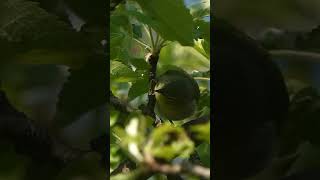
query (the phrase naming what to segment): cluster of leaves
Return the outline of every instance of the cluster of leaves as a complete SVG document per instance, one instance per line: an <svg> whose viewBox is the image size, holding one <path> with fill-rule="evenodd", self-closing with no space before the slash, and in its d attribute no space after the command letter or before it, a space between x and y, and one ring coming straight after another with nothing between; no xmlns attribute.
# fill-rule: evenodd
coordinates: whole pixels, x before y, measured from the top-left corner
<svg viewBox="0 0 320 180"><path fill-rule="evenodd" d="M170 172L161 172L158 166L152 168L155 162L160 162L170 166L183 161L188 161L190 155L196 152L199 156L202 165L210 168L210 130L209 123L192 126L187 133L181 125L189 120L204 116L208 116L210 111L210 91L209 87L210 79L210 34L209 23L210 1L196 1L187 5L181 0L161 0L154 1L137 0L133 1L125 1L117 6L111 13L110 22L110 61L111 91L114 95L113 99L118 103L110 102L110 165L111 179L144 179L148 177L159 178ZM162 73L171 68L178 67L183 69L192 75L198 82L201 91L201 95L198 105L198 109L194 116L179 122L175 122L174 125L165 123L156 128L152 126L154 119L145 114L141 107L145 107L148 101L149 77L151 66L146 59L149 53L159 55L157 75ZM190 137L189 133L196 134L197 143ZM176 173L183 176L188 174L182 171ZM189 174L186 179L193 178Z"/></svg>
<svg viewBox="0 0 320 180"><path fill-rule="evenodd" d="M92 2L87 0L74 1L70 0L63 1L45 0L2 0L0 4L0 45L1 49L0 72L1 90L4 91L10 102L18 110L25 113L32 123L40 124L45 129L50 129L50 136L59 137L68 145L80 151L91 149L91 153L86 153L70 163L60 172L49 174L55 168L49 165L43 165L40 172L36 172L38 167L34 166L32 160L16 154L9 143L1 144L1 151L0 156L11 158L3 162L0 175L1 179L51 179L55 178L64 179L79 177L90 179L103 179L105 175L105 161L102 166L99 162L105 153L94 153L101 151L90 146L90 141L106 133L106 92L108 79L105 47L101 43L106 37L107 4L103 1ZM12 163L20 165L15 167ZM2 113L0 119L3 119Z"/></svg>

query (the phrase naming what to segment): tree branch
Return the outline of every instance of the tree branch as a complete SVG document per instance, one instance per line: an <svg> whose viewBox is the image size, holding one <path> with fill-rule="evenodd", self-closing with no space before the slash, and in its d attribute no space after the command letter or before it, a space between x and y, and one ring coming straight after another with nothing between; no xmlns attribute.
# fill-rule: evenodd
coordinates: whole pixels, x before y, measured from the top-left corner
<svg viewBox="0 0 320 180"><path fill-rule="evenodd" d="M117 119L116 124L122 126L123 128L125 121L131 112L135 110L135 109L130 106L125 102L121 101L120 99L113 95L113 94L110 90L110 103L114 108L120 112L120 114Z"/></svg>
<svg viewBox="0 0 320 180"><path fill-rule="evenodd" d="M128 160L126 160L119 164L119 166L109 175L114 176L118 174L131 174L130 178L137 179L141 179L141 177L149 177L153 175L153 174L160 173L166 174L169 178L174 179L180 178L181 173L182 174L191 174L206 179L210 179L210 169L199 165L195 165L188 162L184 162L179 164L173 164L175 165L160 163L158 162L149 154L144 153L144 158L145 156L142 166L137 169L136 169L135 165L132 161ZM135 171L139 172L141 173L134 173ZM143 169L144 170L140 172L139 170Z"/></svg>
<svg viewBox="0 0 320 180"><path fill-rule="evenodd" d="M155 120L154 125L156 126L160 123L161 123L156 117L154 110L156 102L155 94L156 78L157 65L159 58L160 51L156 51L151 54L149 54L146 56L147 62L148 62L150 66L149 75L149 83L148 99L148 103L144 111L144 113L150 116Z"/></svg>
<svg viewBox="0 0 320 180"><path fill-rule="evenodd" d="M119 164L117 168L112 171L110 175L112 176L117 174L120 173L128 172L136 168L134 162L128 159L125 160Z"/></svg>
<svg viewBox="0 0 320 180"><path fill-rule="evenodd" d="M129 105L121 101L118 97L114 96L114 95L111 91L111 90L109 91L110 95L110 104L117 110L123 113L128 114L133 110L128 106Z"/></svg>
<svg viewBox="0 0 320 180"><path fill-rule="evenodd" d="M172 164L174 165L168 164L163 164L158 162L149 154L144 154L145 158L145 162L146 166L147 167L153 172L158 172L163 173L169 175L186 174L190 174L194 175L208 179L210 179L210 169L198 165L194 165L188 162L184 162L180 164Z"/></svg>

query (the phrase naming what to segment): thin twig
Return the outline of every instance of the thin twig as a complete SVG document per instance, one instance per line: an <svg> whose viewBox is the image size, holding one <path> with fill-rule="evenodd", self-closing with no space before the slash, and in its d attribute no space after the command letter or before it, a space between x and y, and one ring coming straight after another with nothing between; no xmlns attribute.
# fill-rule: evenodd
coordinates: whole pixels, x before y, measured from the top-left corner
<svg viewBox="0 0 320 180"><path fill-rule="evenodd" d="M208 179L210 179L210 169L199 165L194 165L188 162L184 162L179 164L163 164L158 162L149 154L144 154L145 158L144 157L145 161L147 167L151 169L150 170L154 172L158 172L166 174L190 174L202 177Z"/></svg>
<svg viewBox="0 0 320 180"><path fill-rule="evenodd" d="M149 32L148 28L146 24L142 24L143 28L145 32L148 37L147 39L151 40L151 36Z"/></svg>
<svg viewBox="0 0 320 180"><path fill-rule="evenodd" d="M135 38L132 38L141 45L148 49L150 52L152 50L150 46L143 42Z"/></svg>
<svg viewBox="0 0 320 180"><path fill-rule="evenodd" d="M210 79L211 78L203 77L192 77L196 80L204 80L209 81Z"/></svg>
<svg viewBox="0 0 320 180"><path fill-rule="evenodd" d="M135 169L135 165L134 162L128 159L127 159L123 161L117 166L117 168L112 171L110 175L112 176L117 174L119 173L128 172L134 169Z"/></svg>
<svg viewBox="0 0 320 180"><path fill-rule="evenodd" d="M158 33L156 35L155 47L158 47L158 45L160 37Z"/></svg>
<svg viewBox="0 0 320 180"><path fill-rule="evenodd" d="M153 36L152 30L150 26L148 26L148 30L150 35L152 45L152 49L155 50L156 47L155 44Z"/></svg>
<svg viewBox="0 0 320 180"><path fill-rule="evenodd" d="M164 46L168 45L168 42L166 40L162 40L162 41L159 46L161 48L166 47Z"/></svg>
<svg viewBox="0 0 320 180"><path fill-rule="evenodd" d="M116 124L122 126L124 126L125 121L131 112L135 110L133 107L132 107L127 103L120 100L120 99L113 95L113 94L110 90L110 101L109 101L111 106L113 106L116 110L120 112L120 113L116 121Z"/></svg>
<svg viewBox="0 0 320 180"><path fill-rule="evenodd" d="M163 47L162 46L165 41L164 39L160 39L159 42L159 47Z"/></svg>

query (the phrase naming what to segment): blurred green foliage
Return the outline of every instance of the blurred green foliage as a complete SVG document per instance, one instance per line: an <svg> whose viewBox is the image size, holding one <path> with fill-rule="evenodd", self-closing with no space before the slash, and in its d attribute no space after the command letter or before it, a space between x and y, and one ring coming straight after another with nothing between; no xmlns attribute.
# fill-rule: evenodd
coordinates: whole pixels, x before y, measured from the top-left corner
<svg viewBox="0 0 320 180"><path fill-rule="evenodd" d="M65 143L80 151L93 151L90 146L92 140L106 133L107 122L106 117L106 88L108 79L105 47L100 43L106 38L105 25L105 20L107 16L106 1L93 2L87 0L71 1L13 0L5 0L0 2L0 45L1 49L0 62L0 77L1 91L4 91L10 102L17 110L23 112L33 123L38 124L41 128L50 130L50 136L59 137L67 142ZM54 162L36 162L27 156L19 154L25 149L15 149L14 142L2 142L0 155L2 160L1 167L0 179L24 179L74 179L78 178L87 179L104 179L106 175L106 163L102 164L103 155L96 152L86 153L74 161L68 162L61 172ZM24 141L28 141L29 136L41 138L41 135L31 133ZM76 19L82 19L85 25L79 23ZM74 24L81 27L76 29ZM64 151L66 157L70 156ZM94 10L91 5L96 6ZM36 154L41 152L31 152Z"/></svg>

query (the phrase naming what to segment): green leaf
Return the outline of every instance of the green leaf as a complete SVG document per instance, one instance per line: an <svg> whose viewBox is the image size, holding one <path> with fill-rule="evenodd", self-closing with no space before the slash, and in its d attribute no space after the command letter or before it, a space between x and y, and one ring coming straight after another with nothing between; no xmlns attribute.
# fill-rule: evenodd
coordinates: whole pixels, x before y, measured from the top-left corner
<svg viewBox="0 0 320 180"><path fill-rule="evenodd" d="M71 51L66 50L66 51L62 50L48 49L32 49L34 50L26 51L28 52L18 54L13 57L13 62L21 64L57 64L57 65L61 64L66 65L73 68L77 68L81 67L83 62L87 60L88 56L81 53L75 53Z"/></svg>
<svg viewBox="0 0 320 180"><path fill-rule="evenodd" d="M196 139L200 140L205 141L205 142L210 144L210 122L209 122L205 124L195 125L192 126L191 129L192 134L195 134L196 138Z"/></svg>
<svg viewBox="0 0 320 180"><path fill-rule="evenodd" d="M147 70L151 67L150 66L144 59L140 58L141 59L137 58L133 58L135 59L131 59L130 62L134 67L140 70Z"/></svg>
<svg viewBox="0 0 320 180"><path fill-rule="evenodd" d="M77 64L81 64L87 57L90 49L87 45L86 42L81 34L74 31L71 26L61 21L55 16L48 13L39 7L37 3L21 0L5 0L0 2L0 10L1 14L0 23L0 39L4 40L8 43L14 43L13 49L17 49L15 53L19 58L17 59L20 63L24 61L24 57L28 59L24 63L30 62L34 52L38 56L38 60L32 60L31 63L52 63L69 65L74 63L75 59L77 59ZM54 57L45 54L53 50ZM60 55L66 53L66 56L62 59ZM39 48L42 53L39 54ZM57 57L57 53L61 54ZM55 56L58 59L54 60Z"/></svg>
<svg viewBox="0 0 320 180"><path fill-rule="evenodd" d="M111 70L110 68L111 75L111 79L112 81L123 82L129 82L136 81L137 77L138 79L138 74L133 71L130 67L126 65L121 62L117 61L111 61Z"/></svg>
<svg viewBox="0 0 320 180"><path fill-rule="evenodd" d="M59 84L64 80L64 76L61 72L61 67L53 65L45 65L15 64L3 67L3 71L1 75L1 88L5 91L7 96L12 104L17 110L25 113L27 117L33 120L41 123L46 124L48 120L52 118L52 107L54 107L57 96L57 83ZM46 112L39 116L39 112L36 107L40 105L36 104L41 104L42 111ZM31 93L27 97L32 99L27 100L32 103L26 103L25 98L25 92Z"/></svg>
<svg viewBox="0 0 320 180"><path fill-rule="evenodd" d="M172 160L173 158L180 157L185 158L189 156L193 151L194 149L194 145L192 141L191 141L183 129L179 127L174 127L168 124L165 124L153 130L149 141L145 147L145 151L155 157L167 160Z"/></svg>
<svg viewBox="0 0 320 180"><path fill-rule="evenodd" d="M136 10L129 10L125 12L129 15L127 16L130 16L136 18L139 22L144 24L149 25L152 27L156 27L158 24L158 22L156 21L151 17Z"/></svg>
<svg viewBox="0 0 320 180"><path fill-rule="evenodd" d="M132 25L133 27L133 33L135 38L142 38L142 27L143 26L134 24Z"/></svg>
<svg viewBox="0 0 320 180"><path fill-rule="evenodd" d="M110 144L110 165L111 171L116 168L121 161L122 158L121 155L120 147L115 144Z"/></svg>
<svg viewBox="0 0 320 180"><path fill-rule="evenodd" d="M210 60L210 46L208 42L203 39L199 39L195 41L194 48L205 57L209 60Z"/></svg>
<svg viewBox="0 0 320 180"><path fill-rule="evenodd" d="M157 22L157 25L149 24L152 27L161 35L164 39L172 41L177 41L183 45L189 46L193 45L193 41L192 37L193 31L193 22L192 17L189 11L185 6L183 0L151 0L153 1L147 0L136 0L142 8L144 12L156 22Z"/></svg>
<svg viewBox="0 0 320 180"><path fill-rule="evenodd" d="M210 42L210 22L207 22L203 20L196 20L195 23L196 31L198 35L197 38L204 39L205 39L205 40Z"/></svg>
<svg viewBox="0 0 320 180"><path fill-rule="evenodd" d="M75 35L76 34L69 25L61 21L55 16L48 13L44 10L39 7L37 3L21 0L5 0L0 2L0 11L2 14L0 20L0 37L13 42L23 42L27 44L27 45L34 41L39 43L40 42L42 43L38 45L42 47L48 46L52 46L63 45L70 40L74 40L73 45L77 45L78 42Z"/></svg>
<svg viewBox="0 0 320 180"><path fill-rule="evenodd" d="M131 113L129 117L127 118L129 119L128 123L125 128L118 126L114 126L112 129L113 136L114 136L118 139L117 143L125 153L131 157L131 159L137 162L141 162L143 158L141 150L142 147L144 147L146 137L146 133L147 127L151 125L152 121L152 119L148 117L146 117L140 113Z"/></svg>
<svg viewBox="0 0 320 180"><path fill-rule="evenodd" d="M138 79L136 82L135 81L132 85L129 90L128 97L130 101L139 96L144 94L148 92L149 84L148 79L146 78L140 78L142 79Z"/></svg>
<svg viewBox="0 0 320 180"><path fill-rule="evenodd" d="M174 65L179 67L190 73L195 70L200 71L208 71L210 68L210 61L204 56L195 49L195 48L191 47L181 46L180 44L176 43L171 43L163 48L162 49L160 55L158 67L162 68L160 67L167 65Z"/></svg>
<svg viewBox="0 0 320 180"><path fill-rule="evenodd" d="M201 90L200 97L198 103L198 107L201 108L206 107L210 107L210 92L207 90L203 90L202 92Z"/></svg>
<svg viewBox="0 0 320 180"><path fill-rule="evenodd" d="M121 12L116 11L116 13L112 14L110 24L110 59L120 61L125 64L128 64L129 58L130 60L129 52L132 42L132 25L131 25L127 15L124 12L120 11Z"/></svg>
<svg viewBox="0 0 320 180"><path fill-rule="evenodd" d="M111 107L109 108L110 116L109 114L110 122L110 127L113 127L115 125L118 118L120 114L120 112L115 110L115 109Z"/></svg>
<svg viewBox="0 0 320 180"><path fill-rule="evenodd" d="M126 8L125 6L119 5L119 7L111 14L110 19L110 32L116 32L121 28L122 28L128 32L132 32L132 25L129 18Z"/></svg>
<svg viewBox="0 0 320 180"><path fill-rule="evenodd" d="M210 144L204 143L201 144L196 147L196 150L199 156L201 161L206 167L210 167Z"/></svg>
<svg viewBox="0 0 320 180"><path fill-rule="evenodd" d="M117 32L111 32L110 35L110 43L112 47L117 46L121 46L121 44L123 41L125 37L125 34L123 32L119 31Z"/></svg>
<svg viewBox="0 0 320 180"><path fill-rule="evenodd" d="M106 93L108 79L107 78L107 64L103 57L93 57L87 64L80 69L70 71L71 74L68 80L64 85L62 90L60 94L59 101L57 107L59 113L55 120L58 121L58 126L62 126L70 123L77 119L80 116L94 108L96 108L107 103Z"/></svg>

